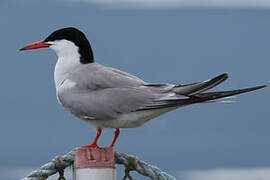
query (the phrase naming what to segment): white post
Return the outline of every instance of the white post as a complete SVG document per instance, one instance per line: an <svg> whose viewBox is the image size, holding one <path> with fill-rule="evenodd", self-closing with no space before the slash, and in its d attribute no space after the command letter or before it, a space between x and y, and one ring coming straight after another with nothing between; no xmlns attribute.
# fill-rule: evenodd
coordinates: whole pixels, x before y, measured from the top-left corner
<svg viewBox="0 0 270 180"><path fill-rule="evenodd" d="M75 158L73 168L73 180L116 180L116 173L114 156L114 152L113 148L109 147L97 148L87 148L79 147L75 149Z"/></svg>

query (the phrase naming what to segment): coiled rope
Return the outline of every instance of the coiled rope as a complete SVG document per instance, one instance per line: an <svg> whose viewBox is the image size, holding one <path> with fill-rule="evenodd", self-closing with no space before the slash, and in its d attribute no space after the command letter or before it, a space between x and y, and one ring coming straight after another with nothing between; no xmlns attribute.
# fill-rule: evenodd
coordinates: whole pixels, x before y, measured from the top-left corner
<svg viewBox="0 0 270 180"><path fill-rule="evenodd" d="M159 169L159 168L149 164L139 159L138 157L124 153L115 152L115 160L116 164L120 164L125 166L125 175L123 179L129 178L130 180L134 179L130 176L129 172L131 171L135 171L144 176L150 177L151 180L177 180L174 177ZM48 178L48 177L57 173L59 173L59 177L58 180L65 180L64 175L64 169L67 167L72 165L74 161L74 155L75 157L73 150L65 155L61 156L57 156L50 162L42 166L38 169L32 172L26 177L21 180L44 180Z"/></svg>

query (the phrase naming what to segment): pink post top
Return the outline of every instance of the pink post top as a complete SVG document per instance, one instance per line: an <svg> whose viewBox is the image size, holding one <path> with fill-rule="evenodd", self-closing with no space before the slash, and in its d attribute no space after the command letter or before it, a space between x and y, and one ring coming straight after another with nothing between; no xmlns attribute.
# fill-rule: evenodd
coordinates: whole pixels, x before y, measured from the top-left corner
<svg viewBox="0 0 270 180"><path fill-rule="evenodd" d="M75 151L75 155L74 168L115 168L114 151L113 147L91 148L78 147L73 151Z"/></svg>

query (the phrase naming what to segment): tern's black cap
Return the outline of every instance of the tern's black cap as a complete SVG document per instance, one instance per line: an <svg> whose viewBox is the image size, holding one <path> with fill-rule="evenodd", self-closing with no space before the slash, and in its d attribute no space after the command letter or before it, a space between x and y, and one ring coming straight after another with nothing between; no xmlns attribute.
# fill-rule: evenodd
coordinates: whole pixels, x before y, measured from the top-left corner
<svg viewBox="0 0 270 180"><path fill-rule="evenodd" d="M44 41L46 42L58 40L68 40L73 42L79 49L79 54L81 55L80 60L81 63L85 64L94 62L93 52L92 51L91 46L84 33L77 29L73 27L69 27L67 28L63 28L55 31L48 36Z"/></svg>

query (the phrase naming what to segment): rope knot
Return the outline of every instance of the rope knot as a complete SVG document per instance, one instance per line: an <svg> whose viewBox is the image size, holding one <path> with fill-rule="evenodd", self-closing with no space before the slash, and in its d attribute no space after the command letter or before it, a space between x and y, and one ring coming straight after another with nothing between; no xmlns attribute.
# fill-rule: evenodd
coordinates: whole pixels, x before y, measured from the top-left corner
<svg viewBox="0 0 270 180"><path fill-rule="evenodd" d="M58 180L66 180L64 176L64 171L65 167L64 164L66 164L62 157L63 156L57 156L51 161L54 163L56 171L57 170L59 174Z"/></svg>

